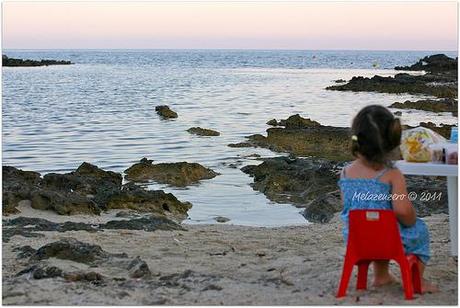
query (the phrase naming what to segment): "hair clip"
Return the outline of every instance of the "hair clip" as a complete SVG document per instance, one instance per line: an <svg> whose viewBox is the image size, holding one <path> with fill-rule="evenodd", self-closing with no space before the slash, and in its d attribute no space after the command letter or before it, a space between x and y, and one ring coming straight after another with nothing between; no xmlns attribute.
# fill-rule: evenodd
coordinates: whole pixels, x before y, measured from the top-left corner
<svg viewBox="0 0 460 308"><path fill-rule="evenodd" d="M352 135L351 138L353 141L358 141L358 137L356 135Z"/></svg>

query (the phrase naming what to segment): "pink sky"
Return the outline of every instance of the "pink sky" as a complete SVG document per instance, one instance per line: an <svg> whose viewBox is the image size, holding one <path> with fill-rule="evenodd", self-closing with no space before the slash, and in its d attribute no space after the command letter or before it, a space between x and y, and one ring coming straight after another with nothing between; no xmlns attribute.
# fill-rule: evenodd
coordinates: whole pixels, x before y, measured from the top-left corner
<svg viewBox="0 0 460 308"><path fill-rule="evenodd" d="M149 2L3 2L3 48L9 49L72 48L223 48L246 49L358 49L381 50L457 50L457 2L427 2L268 2L264 3L246 2L187 2L177 3Z"/></svg>

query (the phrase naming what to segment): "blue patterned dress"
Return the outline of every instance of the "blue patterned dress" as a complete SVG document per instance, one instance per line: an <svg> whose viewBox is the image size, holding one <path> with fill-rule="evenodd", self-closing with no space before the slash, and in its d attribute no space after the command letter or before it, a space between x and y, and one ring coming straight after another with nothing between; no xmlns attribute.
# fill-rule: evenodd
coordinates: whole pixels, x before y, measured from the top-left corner
<svg viewBox="0 0 460 308"><path fill-rule="evenodd" d="M348 236L348 219L349 211L355 209L375 209L392 210L392 205L391 200L385 200L382 198L379 200L371 200L376 198L366 198L366 196L376 196L383 195L388 196L392 193L391 185L380 181L380 177L389 169L382 170L376 177L371 179L359 178L347 178L345 175L345 167L342 171L341 177L338 183L342 192L344 205L341 215L344 224L343 231L344 240L346 244ZM417 218L416 222L413 226L407 227L399 224L401 237L406 254L416 254L425 265L429 261L430 255L429 243L430 243L428 230L425 224L421 219Z"/></svg>

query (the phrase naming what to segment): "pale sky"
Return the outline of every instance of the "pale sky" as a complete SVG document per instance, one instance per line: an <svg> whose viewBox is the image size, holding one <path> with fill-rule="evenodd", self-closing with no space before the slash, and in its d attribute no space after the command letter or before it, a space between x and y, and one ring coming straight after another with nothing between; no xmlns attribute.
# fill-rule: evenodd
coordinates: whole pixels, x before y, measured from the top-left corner
<svg viewBox="0 0 460 308"><path fill-rule="evenodd" d="M3 2L3 48L12 49L99 48L190 48L271 49L349 49L386 50L457 50L457 2L427 2L258 2L184 2L180 3L146 2Z"/></svg>

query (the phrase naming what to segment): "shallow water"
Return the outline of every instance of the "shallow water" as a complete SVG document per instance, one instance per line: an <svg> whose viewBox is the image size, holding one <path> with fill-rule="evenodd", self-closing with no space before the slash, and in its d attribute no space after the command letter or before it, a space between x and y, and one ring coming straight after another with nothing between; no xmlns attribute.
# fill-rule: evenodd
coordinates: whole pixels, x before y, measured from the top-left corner
<svg viewBox="0 0 460 308"><path fill-rule="evenodd" d="M189 223L213 223L216 216L228 216L233 224L264 226L274 226L306 223L296 207L286 204L275 204L251 188L252 179L238 169L245 164L259 164L257 160L242 157L256 152L264 157L281 155L264 149L230 148L226 144L243 141L245 136L256 133L263 133L268 127L265 123L272 118L282 119L298 112L325 125L348 126L352 117L359 109L368 104L390 105L394 102L421 98L425 96L341 92L324 90L337 79L348 79L354 76L393 75L397 72L387 68L397 65L406 65L434 52L387 52L207 51L6 51L10 57L64 59L74 61L76 65L29 68L3 68L3 164L43 173L72 171L85 160L102 168L121 172L144 156L159 162L189 161L198 162L219 172L221 176L184 189L178 189L153 183L148 187L164 189L175 194L179 199L193 203ZM447 113L441 114L417 111L403 111L402 122L413 125L425 120L440 123L455 123L456 119ZM154 107L161 104L167 104L180 115L176 120L162 120L156 115ZM194 125L221 131L220 137L197 137L185 131ZM233 163L238 165L237 169L227 166ZM384 69L371 68L376 64Z"/></svg>

